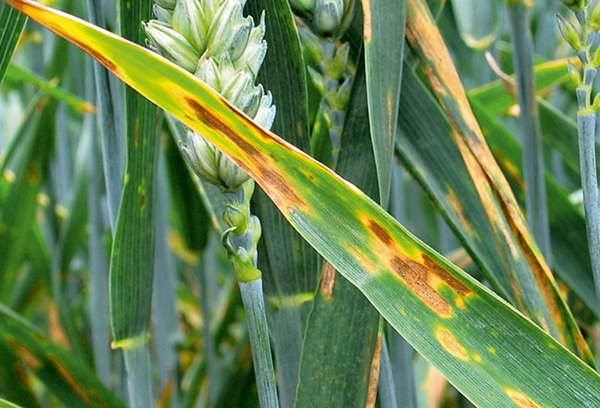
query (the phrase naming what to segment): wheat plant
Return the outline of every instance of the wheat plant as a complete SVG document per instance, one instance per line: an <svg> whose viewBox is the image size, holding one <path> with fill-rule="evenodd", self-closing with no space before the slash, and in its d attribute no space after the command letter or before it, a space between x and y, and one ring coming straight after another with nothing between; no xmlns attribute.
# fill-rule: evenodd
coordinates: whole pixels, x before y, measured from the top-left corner
<svg viewBox="0 0 600 408"><path fill-rule="evenodd" d="M366 0L62 0L37 3L29 0L2 0L0 24L0 407L379 407L383 408L484 407L600 407L600 377L595 371L598 352L598 233L594 79L599 59L594 40L600 26L600 6L586 1Z"/></svg>

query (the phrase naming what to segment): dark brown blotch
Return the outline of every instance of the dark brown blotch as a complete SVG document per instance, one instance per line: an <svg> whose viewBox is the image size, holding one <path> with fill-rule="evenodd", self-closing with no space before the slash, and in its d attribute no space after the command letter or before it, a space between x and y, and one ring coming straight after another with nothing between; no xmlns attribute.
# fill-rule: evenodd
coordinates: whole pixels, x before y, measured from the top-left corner
<svg viewBox="0 0 600 408"><path fill-rule="evenodd" d="M277 195L282 195L289 201L294 202L297 206L301 204L304 205L304 200L301 200L296 193L290 186L290 182L277 172L267 168L261 167L259 170L261 177L268 185L261 185L266 191L271 190ZM269 195L273 199L270 193Z"/></svg>
<svg viewBox="0 0 600 408"><path fill-rule="evenodd" d="M301 204L295 191L290 186L290 182L284 178L281 174L265 166L267 164L274 161L274 159L269 160L264 154L237 134L234 130L216 116L210 114L206 108L196 100L189 97L185 97L186 102L194 112L198 119L202 121L220 132L243 150L250 156L254 158L257 174L254 174L259 182L262 180L266 181L260 185L267 191L271 191L275 196L284 196L289 200L293 201L297 204ZM234 113L240 115L240 113L234 111ZM245 170L249 170L246 166ZM269 195L274 199L273 195Z"/></svg>
<svg viewBox="0 0 600 408"><path fill-rule="evenodd" d="M89 47L88 45L75 39L72 39L75 44L82 49L112 72L117 74L120 70L114 62L103 55L94 49Z"/></svg>
<svg viewBox="0 0 600 408"><path fill-rule="evenodd" d="M461 296L469 295L472 291L464 284L452 275L446 270L432 260L428 255L422 254L422 258L424 263L425 268L437 276L456 293Z"/></svg>
<svg viewBox="0 0 600 408"><path fill-rule="evenodd" d="M251 156L257 159L264 158L263 154L236 133L231 127L221 120L215 115L213 115L200 103L196 99L186 96L185 100L188 105L194 112L197 118L211 127L215 129L227 137ZM231 111L238 115L240 114L235 111Z"/></svg>
<svg viewBox="0 0 600 408"><path fill-rule="evenodd" d="M392 242L392 238L391 236L379 223L372 219L369 219L368 223L368 227L381 241L384 245L389 246Z"/></svg>

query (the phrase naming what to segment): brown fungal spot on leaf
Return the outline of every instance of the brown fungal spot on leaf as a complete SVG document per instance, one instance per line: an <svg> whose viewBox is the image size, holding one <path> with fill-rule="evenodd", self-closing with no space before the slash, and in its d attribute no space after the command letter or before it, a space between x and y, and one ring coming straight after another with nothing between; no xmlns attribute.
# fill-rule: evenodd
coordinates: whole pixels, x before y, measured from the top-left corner
<svg viewBox="0 0 600 408"><path fill-rule="evenodd" d="M378 335L376 340L375 349L371 363L370 373L369 378L369 383L367 393L367 400L365 406L367 408L374 408L376 404L378 388L380 376L381 361L382 343L383 339L382 335Z"/></svg>
<svg viewBox="0 0 600 408"><path fill-rule="evenodd" d="M142 190L140 193L140 208L143 209L146 207L147 199L147 195L145 190Z"/></svg>
<svg viewBox="0 0 600 408"><path fill-rule="evenodd" d="M379 238L384 245L389 246L392 242L392 238L390 234L376 221L372 219L368 219L367 227Z"/></svg>
<svg viewBox="0 0 600 408"><path fill-rule="evenodd" d="M247 153L256 158L263 158L264 155L253 146L239 136L231 127L214 115L204 106L197 100L186 95L184 98L189 107L192 109L198 119L224 135L235 143ZM232 110L232 113L239 114L238 112Z"/></svg>
<svg viewBox="0 0 600 408"><path fill-rule="evenodd" d="M237 159L233 158L237 164L254 177L269 196L276 202L282 203L284 201L290 202L293 207L299 207L308 208L305 202L297 195L295 190L291 187L291 183L283 175L269 167L269 164L273 164L277 161L268 155L264 154L254 146L247 141L226 123L211 113L197 100L189 96L184 96L184 100L193 111L198 119L219 132L225 136L243 150L249 156L253 159L252 166L241 162ZM265 133L259 127L248 120L249 124L259 131L259 134ZM242 114L234 110L231 112L241 116ZM270 139L278 143L276 139Z"/></svg>
<svg viewBox="0 0 600 408"><path fill-rule="evenodd" d="M443 317L451 317L453 312L450 303L443 298L440 293L429 284L428 280L429 272L422 264L410 259L404 260L396 256L392 260L391 265L393 270L417 296L421 298L434 312Z"/></svg>
<svg viewBox="0 0 600 408"><path fill-rule="evenodd" d="M19 342L18 340L11 336L7 336L6 338L8 341L17 351L21 361L22 361L30 368L35 371L42 367L43 364L28 347Z"/></svg>
<svg viewBox="0 0 600 408"><path fill-rule="evenodd" d="M330 301L333 299L333 295L335 283L337 272L333 266L329 262L325 261L322 272L322 279L319 291Z"/></svg>
<svg viewBox="0 0 600 408"><path fill-rule="evenodd" d="M18 381L26 387L27 387L31 386L30 381L30 377L27 372L23 366L23 365L17 363L13 368L14 368L14 373L16 374Z"/></svg>
<svg viewBox="0 0 600 408"><path fill-rule="evenodd" d="M458 217L461 223L466 229L469 234L474 236L477 235L477 232L472 226L465 216L461 203L456 194L453 190L449 190L448 194L446 196L450 205Z"/></svg>
<svg viewBox="0 0 600 408"><path fill-rule="evenodd" d="M134 146L137 148L139 144L139 119L138 117L135 121L134 138Z"/></svg>
<svg viewBox="0 0 600 408"><path fill-rule="evenodd" d="M83 385L77 380L75 375L59 360L59 358L53 355L48 355L48 358L52 363L60 374L63 379L68 383L71 388L79 397L83 401L87 404L91 404L91 400Z"/></svg>
<svg viewBox="0 0 600 408"><path fill-rule="evenodd" d="M275 200L280 199L285 199L285 201L291 202L293 206L307 208L306 203L296 194L295 190L291 188L291 183L280 174L277 172L267 168L262 167L257 170L261 173L262 179L269 183L266 185L261 183L261 185L271 198Z"/></svg>
<svg viewBox="0 0 600 408"><path fill-rule="evenodd" d="M39 166L37 162L32 162L30 166L29 167L28 177L30 184L34 185L38 183L39 181L39 172L40 174Z"/></svg>
<svg viewBox="0 0 600 408"><path fill-rule="evenodd" d="M513 390L508 389L506 392L509 397L518 405L522 408L542 408L542 406L536 403L529 397L520 392Z"/></svg>
<svg viewBox="0 0 600 408"><path fill-rule="evenodd" d="M455 304L461 309L465 307L465 303L463 298L473 293L468 287L435 262L425 254L421 254L423 264L409 258L403 259L396 255L391 259L391 268L430 308L443 317L451 317L453 313L453 307L450 302L443 297L439 291L440 285L444 285L451 289L458 297L458 301L455 300Z"/></svg>
<svg viewBox="0 0 600 408"><path fill-rule="evenodd" d="M424 267L440 279L444 283L449 287L458 295L463 296L467 296L473 292L464 284L452 275L446 270L436 263L428 256L426 254L422 254L422 258Z"/></svg>
<svg viewBox="0 0 600 408"><path fill-rule="evenodd" d="M448 353L457 358L464 361L470 360L466 349L447 328L441 328L436 331L435 336L442 346Z"/></svg>
<svg viewBox="0 0 600 408"><path fill-rule="evenodd" d="M79 40L74 37L69 37L69 40L73 42L76 45L87 53L99 62L116 75L120 77L120 69L114 62L103 55L98 51L92 48L84 42Z"/></svg>

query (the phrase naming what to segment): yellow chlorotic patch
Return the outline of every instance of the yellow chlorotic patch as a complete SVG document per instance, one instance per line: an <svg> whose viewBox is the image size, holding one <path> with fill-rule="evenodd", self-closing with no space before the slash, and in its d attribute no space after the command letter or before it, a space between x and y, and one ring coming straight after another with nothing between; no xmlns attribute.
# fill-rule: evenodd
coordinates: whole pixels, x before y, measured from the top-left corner
<svg viewBox="0 0 600 408"><path fill-rule="evenodd" d="M475 354L474 353L473 358L476 362L481 363L483 360L481 356L477 354Z"/></svg>
<svg viewBox="0 0 600 408"><path fill-rule="evenodd" d="M363 17L363 30L364 40L368 43L372 41L372 28L371 13L370 0L362 0L363 12L364 16Z"/></svg>
<svg viewBox="0 0 600 408"><path fill-rule="evenodd" d="M197 252L192 250L187 247L183 238L180 234L173 230L169 230L168 234L169 236L169 246L176 256L187 264L193 266L197 266L200 258Z"/></svg>
<svg viewBox="0 0 600 408"><path fill-rule="evenodd" d="M522 189L525 189L525 184L520 171L515 163L507 158L497 149L493 149L496 158L502 165L511 176Z"/></svg>
<svg viewBox="0 0 600 408"><path fill-rule="evenodd" d="M63 378L70 386L73 391L87 404L91 403L89 396L85 390L81 383L78 382L73 373L69 371L57 357L52 355L47 356L51 361L57 370Z"/></svg>
<svg viewBox="0 0 600 408"><path fill-rule="evenodd" d="M393 95L391 90L388 90L387 95L387 103L388 125L388 134L391 142L391 140L395 124L393 120L392 121L394 108L393 101Z"/></svg>
<svg viewBox="0 0 600 408"><path fill-rule="evenodd" d="M362 253L358 251L350 245L346 245L347 250L355 257L360 261L362 267L366 272L370 274L376 272L377 270L376 266Z"/></svg>
<svg viewBox="0 0 600 408"><path fill-rule="evenodd" d="M4 171L3 175L6 180L10 183L12 183L16 180L16 176L14 172L8 169Z"/></svg>
<svg viewBox="0 0 600 408"><path fill-rule="evenodd" d="M489 347L488 350L490 354L495 355L497 354L497 352L495 348L491 347Z"/></svg>
<svg viewBox="0 0 600 408"><path fill-rule="evenodd" d="M465 299L460 298L456 298L455 303L456 306L460 309L464 309L466 308L466 304L464 300Z"/></svg>
<svg viewBox="0 0 600 408"><path fill-rule="evenodd" d="M453 356L464 361L470 360L466 349L447 328L439 328L435 334L436 338L440 343L445 350Z"/></svg>
<svg viewBox="0 0 600 408"><path fill-rule="evenodd" d="M455 192L450 190L447 196L448 201L454 211L458 217L461 223L467 230L469 234L475 236L476 232L466 218L464 214L462 206Z"/></svg>
<svg viewBox="0 0 600 408"><path fill-rule="evenodd" d="M474 154L471 146L468 146L462 138L459 128L454 127L452 135L454 140L458 146L466 166L487 214L492 223L496 235L502 235L509 248L512 258L517 259L521 256L508 226L499 220L503 220L504 216L501 212L496 200L495 194L492 190L493 187L490 182L486 169L482 164L483 158Z"/></svg>
<svg viewBox="0 0 600 408"><path fill-rule="evenodd" d="M507 388L506 392L509 397L518 405L522 408L543 408L542 406L536 403L529 397L525 395L520 392L508 389Z"/></svg>

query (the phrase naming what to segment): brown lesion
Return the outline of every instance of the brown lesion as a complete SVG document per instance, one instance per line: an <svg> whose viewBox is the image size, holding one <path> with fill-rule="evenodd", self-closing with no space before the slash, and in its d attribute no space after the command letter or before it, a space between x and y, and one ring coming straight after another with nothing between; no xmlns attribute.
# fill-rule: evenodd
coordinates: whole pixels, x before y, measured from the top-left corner
<svg viewBox="0 0 600 408"><path fill-rule="evenodd" d="M432 273L436 276L449 287L458 295L463 297L468 295L472 293L471 289L470 289L464 284L446 270L436 263L428 256L426 254L422 254L422 258L425 269Z"/></svg>
<svg viewBox="0 0 600 408"><path fill-rule="evenodd" d="M327 261L325 261L322 272L322 276L321 283L319 291L330 301L333 300L333 295L334 291L337 272L335 268Z"/></svg>
<svg viewBox="0 0 600 408"><path fill-rule="evenodd" d="M439 283L443 283L459 296L464 298L473 292L464 284L442 267L436 263L426 254L422 254L423 264L411 259L403 259L395 255L391 262L392 269L397 275L401 277L408 287L428 305L433 310L441 316L446 317L452 316L453 308L449 301L445 299L439 291Z"/></svg>
<svg viewBox="0 0 600 408"><path fill-rule="evenodd" d="M184 98L189 107L192 109L198 119L212 128L216 130L224 135L235 143L247 153L258 160L266 160L266 158L260 151L243 139L239 137L235 130L231 128L228 124L221 120L215 115L212 114L208 109L195 99L186 95ZM235 111L231 111L234 113L240 115Z"/></svg>
<svg viewBox="0 0 600 408"><path fill-rule="evenodd" d="M364 15L363 28L363 34L365 42L372 42L372 28L371 13L370 0L362 0L363 11Z"/></svg>
<svg viewBox="0 0 600 408"><path fill-rule="evenodd" d="M38 370L43 366L43 362L26 346L20 342L15 338L11 336L6 336L6 340L16 349L21 361L25 363L28 367L34 371Z"/></svg>
<svg viewBox="0 0 600 408"><path fill-rule="evenodd" d="M145 190L142 190L140 194L140 208L143 209L146 207L147 199L147 195Z"/></svg>
<svg viewBox="0 0 600 408"><path fill-rule="evenodd" d="M61 362L59 358L53 355L49 355L48 358L52 363L61 376L69 385L74 392L78 395L81 400L87 404L91 404L91 399L83 385L77 380L75 375Z"/></svg>
<svg viewBox="0 0 600 408"><path fill-rule="evenodd" d="M365 406L367 408L374 408L376 405L378 387L380 378L381 360L382 346L383 336L380 334L378 334L375 347L373 358L371 362L371 366L369 378L369 383L367 393L367 400Z"/></svg>
<svg viewBox="0 0 600 408"><path fill-rule="evenodd" d="M392 259L391 265L393 270L419 298L420 298L434 311L439 315L444 317L448 317L452 316L452 307L448 301L435 289L428 283L428 280L430 271L426 269L423 265L413 260L409 259L404 260L397 256Z"/></svg>
<svg viewBox="0 0 600 408"><path fill-rule="evenodd" d="M208 109L195 99L186 95L184 99L188 105L193 111L198 119L219 132L225 136L253 158L254 168L235 159L236 163L251 175L254 176L261 186L274 201L279 202L283 199L285 201L290 202L296 207L300 206L307 208L306 202L299 197L291 186L291 183L280 173L268 167L269 163L276 161L264 154L254 146L248 142L226 123L208 111ZM264 132L250 121L246 122ZM236 115L243 115L240 112L233 110Z"/></svg>
<svg viewBox="0 0 600 408"><path fill-rule="evenodd" d="M118 66L111 60L103 55L98 51L90 47L85 43L80 41L74 37L70 37L69 40L73 42L76 45L95 59L116 75L122 77L119 74L120 70Z"/></svg>
<svg viewBox="0 0 600 408"><path fill-rule="evenodd" d="M282 176L282 175L275 171L267 168L259 168L258 170L261 174L261 178L267 182L267 184L261 184L266 193L270 191L279 198L285 198L285 201L291 202L293 206L306 208L307 206L303 199L298 196L294 190L290 187L291 183ZM275 198L270 195L272 194L267 194L273 199Z"/></svg>
<svg viewBox="0 0 600 408"><path fill-rule="evenodd" d="M367 225L370 231L374 233L380 240L385 246L389 246L393 240L391 236L388 231L383 228L378 222L373 219L369 219Z"/></svg>
<svg viewBox="0 0 600 408"><path fill-rule="evenodd" d="M29 181L30 184L35 185L39 183L40 179L40 168L38 163L33 161L29 167L28 177Z"/></svg>

